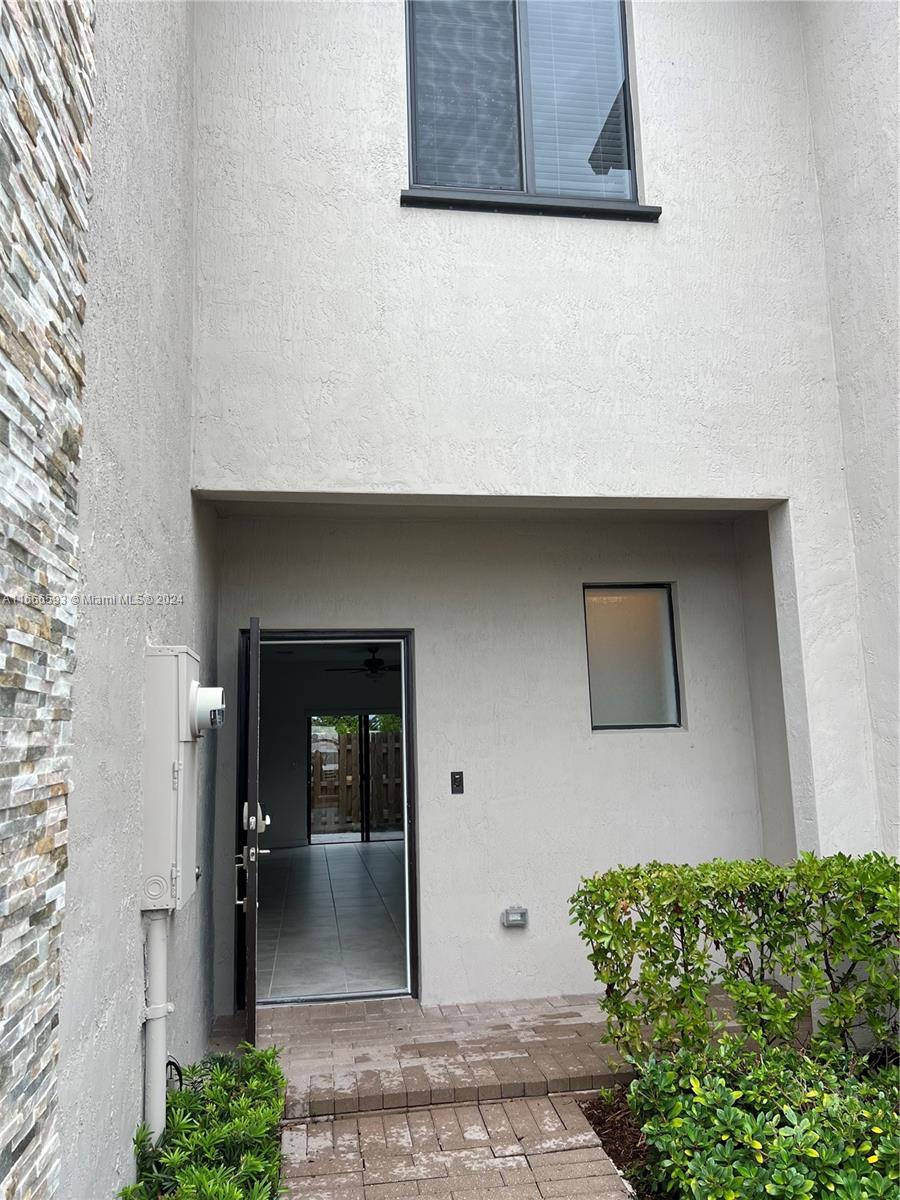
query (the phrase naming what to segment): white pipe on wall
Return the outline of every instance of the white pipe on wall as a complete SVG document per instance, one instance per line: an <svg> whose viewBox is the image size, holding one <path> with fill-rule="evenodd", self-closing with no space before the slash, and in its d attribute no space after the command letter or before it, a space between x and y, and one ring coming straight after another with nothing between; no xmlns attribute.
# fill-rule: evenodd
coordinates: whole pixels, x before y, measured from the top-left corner
<svg viewBox="0 0 900 1200"><path fill-rule="evenodd" d="M146 974L144 1119L155 1143L165 1130L166 1103L166 1068L167 1060L166 1017L174 1008L167 998L168 910L148 911L145 965Z"/></svg>

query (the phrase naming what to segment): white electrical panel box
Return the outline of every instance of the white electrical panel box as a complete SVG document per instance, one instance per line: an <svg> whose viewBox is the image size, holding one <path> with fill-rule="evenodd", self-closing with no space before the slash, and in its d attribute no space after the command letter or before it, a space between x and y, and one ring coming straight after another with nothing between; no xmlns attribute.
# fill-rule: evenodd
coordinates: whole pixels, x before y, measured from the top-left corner
<svg viewBox="0 0 900 1200"><path fill-rule="evenodd" d="M194 712L199 684L199 657L187 647L147 647L145 653L143 783L143 851L141 903L142 910L181 909L194 893L198 876L197 851L198 732Z"/></svg>

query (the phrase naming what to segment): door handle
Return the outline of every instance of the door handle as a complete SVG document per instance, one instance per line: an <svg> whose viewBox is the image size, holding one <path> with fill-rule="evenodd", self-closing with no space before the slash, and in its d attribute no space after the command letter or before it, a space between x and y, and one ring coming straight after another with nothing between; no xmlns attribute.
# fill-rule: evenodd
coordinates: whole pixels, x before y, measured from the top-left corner
<svg viewBox="0 0 900 1200"><path fill-rule="evenodd" d="M239 896L239 877L238 872L242 869L246 869L246 850L240 854L235 856L234 867L235 872L234 883L234 894L235 906L241 908L246 912L246 899Z"/></svg>
<svg viewBox="0 0 900 1200"><path fill-rule="evenodd" d="M246 801L243 806L243 827L245 831L252 829L257 829L261 834L271 823L271 819L268 814L264 814L259 803L256 806L256 816L249 816L249 806Z"/></svg>

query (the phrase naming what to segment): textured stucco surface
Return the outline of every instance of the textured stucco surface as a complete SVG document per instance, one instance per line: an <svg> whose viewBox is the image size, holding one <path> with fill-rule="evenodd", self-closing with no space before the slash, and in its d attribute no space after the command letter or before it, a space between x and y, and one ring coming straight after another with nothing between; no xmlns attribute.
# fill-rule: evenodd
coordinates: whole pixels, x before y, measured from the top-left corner
<svg viewBox="0 0 900 1200"><path fill-rule="evenodd" d="M798 832L803 846L859 850L881 840L859 623L852 524L842 472L843 434L832 349L831 316L798 5L785 3L635 3L632 21L645 199L663 205L659 226L399 208L398 195L407 182L406 84L403 4L371 3L200 5L197 16L197 249L195 486L220 493L347 492L430 495L786 498L790 505L775 521L776 594L793 788L802 801Z"/></svg>
<svg viewBox="0 0 900 1200"><path fill-rule="evenodd" d="M183 4L99 4L96 17L97 86L95 192L92 207L86 345L85 444L82 483L80 576L82 591L93 593L182 593L185 602L173 605L82 607L74 691L74 787L70 807L69 910L64 933L60 1092L63 1167L60 1194L63 1200L96 1200L113 1195L134 1174L130 1140L142 1113L142 1013L144 998L142 924L138 906L141 848L142 668L145 643L190 645L199 652L207 680L213 651L212 561L204 549L205 523L194 513L189 489L192 186L190 73L191 9ZM205 875L190 906L171 920L170 995L177 1008L170 1022L169 1050L187 1061L204 1052L211 1013L209 968L211 859L209 834L211 761L202 756L200 856Z"/></svg>
<svg viewBox="0 0 900 1200"><path fill-rule="evenodd" d="M238 631L255 614L266 629L414 628L421 942L423 997L435 1002L543 995L587 989L591 976L579 941L568 923L566 901L584 872L654 857L678 861L762 853L763 835L756 780L756 752L734 531L730 524L615 522L596 517L529 519L370 516L361 518L224 519L220 537L219 671L226 688L234 691ZM678 730L594 731L590 728L582 584L673 579L676 589L686 727ZM230 863L234 834L235 740L221 738L217 760L216 1007L225 1012L231 1007L233 892ZM531 907L531 923L524 935L500 929L499 912L515 902ZM449 795L449 772L465 771L465 795ZM775 858L791 852L769 841Z"/></svg>
<svg viewBox="0 0 900 1200"><path fill-rule="evenodd" d="M763 854L772 861L787 861L795 856L797 845L789 755L785 724L784 697L772 576L772 559L769 542L768 522L765 514L753 513L737 518L734 526L736 555L752 715Z"/></svg>
<svg viewBox="0 0 900 1200"><path fill-rule="evenodd" d="M885 846L898 852L898 548L898 254L897 225L898 9L894 2L801 3L800 7L830 302L835 363L842 429L846 486L852 521L859 599L859 611Z"/></svg>

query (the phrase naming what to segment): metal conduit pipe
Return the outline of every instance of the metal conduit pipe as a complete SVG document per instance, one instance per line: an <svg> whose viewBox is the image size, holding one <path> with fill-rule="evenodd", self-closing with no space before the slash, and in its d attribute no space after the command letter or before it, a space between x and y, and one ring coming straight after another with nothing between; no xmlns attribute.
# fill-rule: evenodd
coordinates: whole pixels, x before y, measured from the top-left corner
<svg viewBox="0 0 900 1200"><path fill-rule="evenodd" d="M167 999L168 910L153 910L146 913L148 919L145 946L145 981L146 1003L144 1015L145 1033L144 1044L144 1122L149 1128L153 1141L157 1141L165 1130L166 1107L167 1016L175 1008Z"/></svg>

